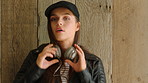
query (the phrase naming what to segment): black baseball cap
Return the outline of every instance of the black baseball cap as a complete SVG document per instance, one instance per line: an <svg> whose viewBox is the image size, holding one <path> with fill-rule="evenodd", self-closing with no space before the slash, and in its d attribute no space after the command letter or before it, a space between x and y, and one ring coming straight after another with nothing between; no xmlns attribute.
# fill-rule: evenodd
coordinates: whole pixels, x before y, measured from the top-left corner
<svg viewBox="0 0 148 83"><path fill-rule="evenodd" d="M75 6L76 5L70 2L64 1L60 1L58 2L53 4L48 7L45 11L45 15L48 19L50 17L52 10L56 9L57 8L63 7L69 9L77 18L79 21L79 13L77 7Z"/></svg>

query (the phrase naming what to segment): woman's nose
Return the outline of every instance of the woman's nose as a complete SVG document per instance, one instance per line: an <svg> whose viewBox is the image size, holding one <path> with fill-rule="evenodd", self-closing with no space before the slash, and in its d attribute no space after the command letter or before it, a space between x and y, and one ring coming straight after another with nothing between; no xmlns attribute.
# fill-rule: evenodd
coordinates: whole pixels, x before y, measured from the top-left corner
<svg viewBox="0 0 148 83"><path fill-rule="evenodd" d="M57 25L62 26L63 24L63 23L60 19L57 24Z"/></svg>

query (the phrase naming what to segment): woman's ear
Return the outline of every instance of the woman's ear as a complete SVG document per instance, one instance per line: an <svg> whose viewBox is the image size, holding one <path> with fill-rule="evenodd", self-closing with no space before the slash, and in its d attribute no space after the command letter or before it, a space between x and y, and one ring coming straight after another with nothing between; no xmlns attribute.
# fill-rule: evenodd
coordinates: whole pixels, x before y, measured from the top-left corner
<svg viewBox="0 0 148 83"><path fill-rule="evenodd" d="M81 26L80 22L77 22L76 32L77 31L80 29L80 24Z"/></svg>

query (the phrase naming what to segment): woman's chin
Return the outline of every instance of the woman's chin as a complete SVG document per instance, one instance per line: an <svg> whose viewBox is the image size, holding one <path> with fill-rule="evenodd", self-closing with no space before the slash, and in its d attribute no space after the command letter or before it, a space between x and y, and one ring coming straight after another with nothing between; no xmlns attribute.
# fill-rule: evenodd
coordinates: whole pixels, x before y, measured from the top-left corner
<svg viewBox="0 0 148 83"><path fill-rule="evenodd" d="M56 39L58 42L62 42L66 40L63 38L58 38Z"/></svg>

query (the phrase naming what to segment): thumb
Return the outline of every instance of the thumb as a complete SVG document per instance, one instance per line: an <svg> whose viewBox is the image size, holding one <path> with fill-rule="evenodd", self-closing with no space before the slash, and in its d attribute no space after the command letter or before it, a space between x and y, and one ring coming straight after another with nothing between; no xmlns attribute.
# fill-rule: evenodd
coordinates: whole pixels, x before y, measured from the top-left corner
<svg viewBox="0 0 148 83"><path fill-rule="evenodd" d="M65 62L66 62L73 68L74 67L74 63L70 60L65 60Z"/></svg>
<svg viewBox="0 0 148 83"><path fill-rule="evenodd" d="M50 65L52 65L59 62L59 60L55 59L50 61Z"/></svg>

